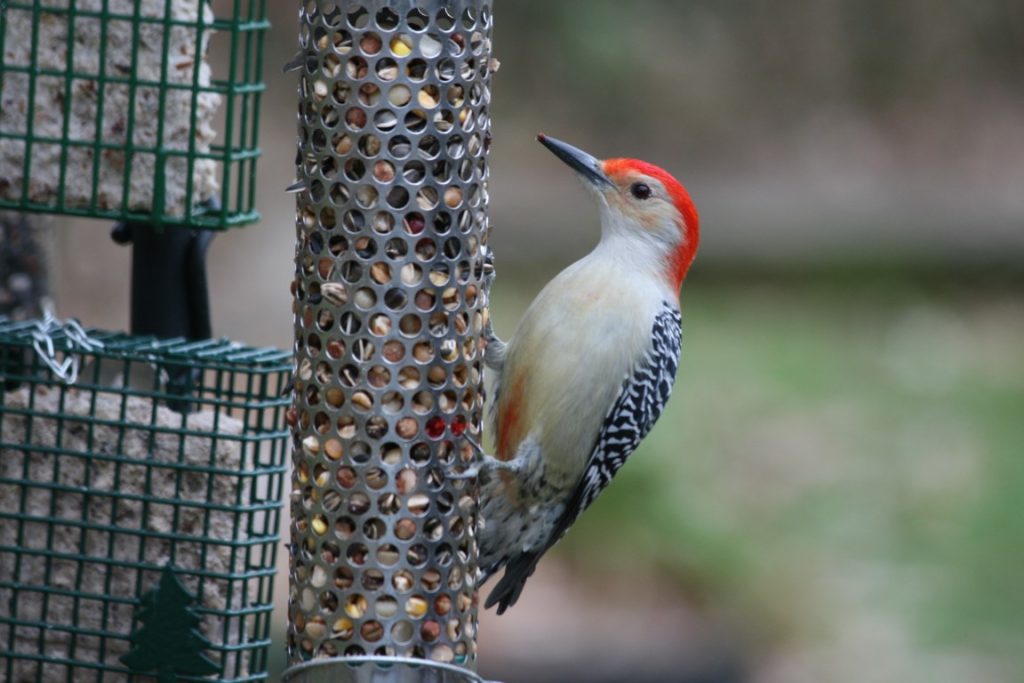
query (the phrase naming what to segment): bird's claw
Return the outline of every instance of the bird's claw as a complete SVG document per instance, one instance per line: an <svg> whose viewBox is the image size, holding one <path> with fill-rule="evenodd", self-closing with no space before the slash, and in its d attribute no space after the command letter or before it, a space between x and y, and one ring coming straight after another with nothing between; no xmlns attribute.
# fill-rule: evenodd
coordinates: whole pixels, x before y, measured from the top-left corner
<svg viewBox="0 0 1024 683"><path fill-rule="evenodd" d="M492 319L489 316L483 326L482 334L485 341L489 344L496 340L500 342L497 338L493 329Z"/></svg>
<svg viewBox="0 0 1024 683"><path fill-rule="evenodd" d="M482 270L483 286L484 291L489 293L496 277L496 270L494 266L494 258L493 251L488 247L484 247L483 262Z"/></svg>
<svg viewBox="0 0 1024 683"><path fill-rule="evenodd" d="M477 478L480 474L480 468L475 466L466 469L460 472L455 470L454 467L449 467L445 472L445 477L450 480L457 481L463 481Z"/></svg>
<svg viewBox="0 0 1024 683"><path fill-rule="evenodd" d="M477 440L464 431L460 437L471 446L477 457L472 462L479 462L484 459L487 455L483 448Z"/></svg>
<svg viewBox="0 0 1024 683"><path fill-rule="evenodd" d="M464 432L460 437L470 445L475 454L473 458L468 461L469 466L465 470L459 471L455 469L460 463L453 464L447 468L445 475L448 479L457 480L467 480L476 478L484 474L487 467L494 458L486 453L478 441L468 434Z"/></svg>

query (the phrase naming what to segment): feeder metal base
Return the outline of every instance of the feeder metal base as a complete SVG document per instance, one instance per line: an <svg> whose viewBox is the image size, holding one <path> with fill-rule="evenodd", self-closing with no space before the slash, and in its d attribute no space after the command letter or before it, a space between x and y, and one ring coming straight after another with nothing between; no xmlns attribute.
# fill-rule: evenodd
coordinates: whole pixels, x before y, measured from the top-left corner
<svg viewBox="0 0 1024 683"><path fill-rule="evenodd" d="M283 676L283 683L498 683L486 681L474 673L456 666L419 659L399 657L365 656L338 658L314 661L290 667Z"/></svg>

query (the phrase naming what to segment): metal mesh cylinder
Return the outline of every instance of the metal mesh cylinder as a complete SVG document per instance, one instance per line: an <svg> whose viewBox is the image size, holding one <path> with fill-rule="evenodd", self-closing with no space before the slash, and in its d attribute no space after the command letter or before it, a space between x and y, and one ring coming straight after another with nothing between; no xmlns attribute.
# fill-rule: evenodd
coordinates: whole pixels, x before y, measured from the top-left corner
<svg viewBox="0 0 1024 683"><path fill-rule="evenodd" d="M313 659L341 657L331 680L363 680L370 670L391 669L395 680L410 680L402 657L437 663L436 680L452 680L452 669L475 681L477 612L475 527L478 494L475 485L446 477L449 468L473 457L463 433L479 435L483 409L481 333L487 312L482 278L486 248L491 14L484 0L331 2L308 0L300 11L299 141L295 299L295 374L291 582L288 631L289 681L325 675L322 666L298 666ZM371 656L392 658L351 666Z"/></svg>

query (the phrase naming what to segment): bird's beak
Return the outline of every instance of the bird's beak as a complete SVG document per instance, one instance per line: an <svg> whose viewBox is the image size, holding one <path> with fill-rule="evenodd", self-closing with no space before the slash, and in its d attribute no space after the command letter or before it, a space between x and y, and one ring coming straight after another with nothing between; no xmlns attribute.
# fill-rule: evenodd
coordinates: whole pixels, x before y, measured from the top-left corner
<svg viewBox="0 0 1024 683"><path fill-rule="evenodd" d="M605 174L600 161L589 154L562 141L540 134L537 137L538 141L546 147L570 167L598 188L610 187L614 185Z"/></svg>

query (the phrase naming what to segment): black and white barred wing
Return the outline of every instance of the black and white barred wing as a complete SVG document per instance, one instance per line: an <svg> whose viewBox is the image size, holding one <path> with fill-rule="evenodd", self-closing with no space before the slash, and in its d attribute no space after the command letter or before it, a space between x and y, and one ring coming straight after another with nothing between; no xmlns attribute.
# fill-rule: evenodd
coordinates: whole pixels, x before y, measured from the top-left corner
<svg viewBox="0 0 1024 683"><path fill-rule="evenodd" d="M678 310L666 303L655 319L652 331L652 344L648 352L626 380L616 400L605 419L590 457L583 478L569 501L551 542L557 541L606 486L652 428L662 412L671 393L679 361L681 345L681 317Z"/></svg>

